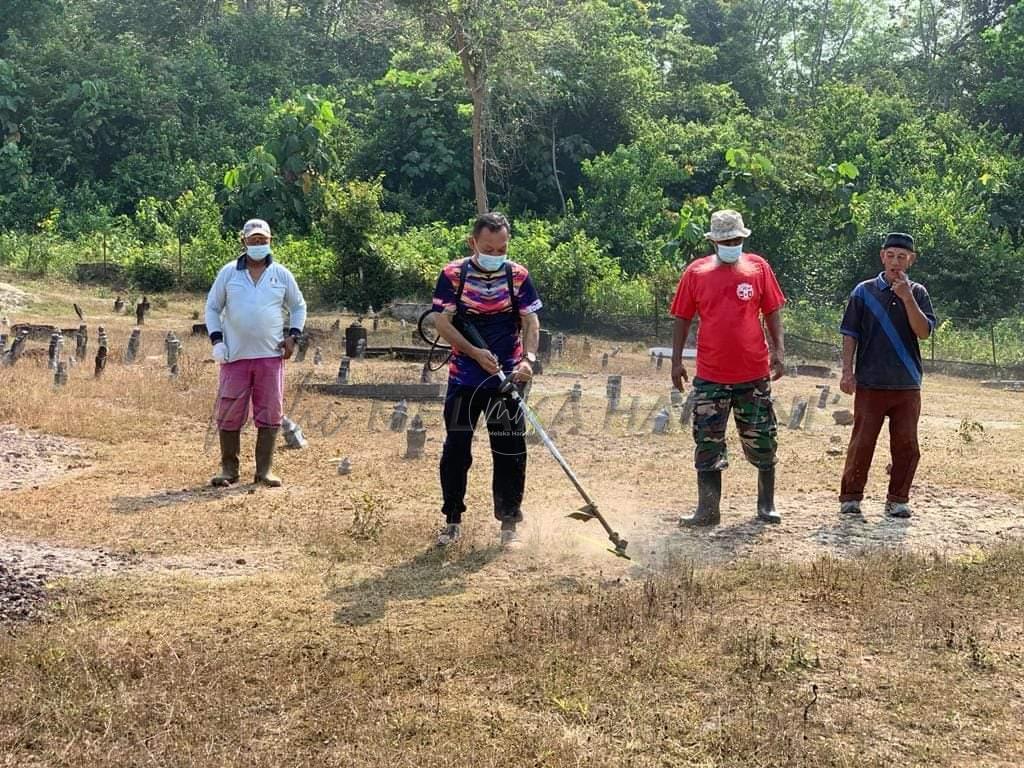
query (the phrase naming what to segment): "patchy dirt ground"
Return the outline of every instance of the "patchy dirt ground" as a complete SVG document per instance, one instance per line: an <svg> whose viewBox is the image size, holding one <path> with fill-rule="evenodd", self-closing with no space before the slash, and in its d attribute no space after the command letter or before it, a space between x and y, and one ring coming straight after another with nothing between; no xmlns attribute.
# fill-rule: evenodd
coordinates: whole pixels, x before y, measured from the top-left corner
<svg viewBox="0 0 1024 768"><path fill-rule="evenodd" d="M28 293L17 287L0 281L0 314L5 313L12 313L18 311L29 303L31 297Z"/></svg>
<svg viewBox="0 0 1024 768"><path fill-rule="evenodd" d="M28 487L38 487L62 475L89 467L88 450L81 442L53 435L28 432L15 426L0 424L0 491L10 491Z"/></svg>
<svg viewBox="0 0 1024 768"><path fill-rule="evenodd" d="M646 346L594 341L587 356L578 338L538 381L531 402L558 434L558 446L611 522L629 541L630 562L611 556L601 528L566 518L581 501L542 446L531 446L521 547L502 551L489 497L490 458L483 435L476 442L463 543L444 553L432 545L441 522L437 469L443 437L440 404L412 404L429 429L425 459L404 460L405 435L386 428L392 404L305 395L296 386L306 373L330 378L341 353L340 338L323 341L325 363L289 365L286 412L303 427L310 448L277 454L285 488L208 488L218 459L208 421L217 378L205 340L186 337L202 298L181 295L146 318L139 363L125 366L115 355L101 380L79 365L62 391L49 386L50 372L31 358L0 376L0 579L11 586L5 616L18 620L0 643L1 684L35 692L32 698L0 695L0 747L19 765L111 765L143 743L156 762L212 765L541 765L1015 765L1024 760L1020 543L1024 540L1024 396L938 375L927 378L921 432L923 453L909 522L884 519L886 437L879 444L862 520L840 520L835 497L849 429L832 423L831 411L852 406L848 397L810 412L800 430L781 429L778 504L784 524L771 528L754 521L756 472L743 460L731 426L722 525L711 531L683 531L675 522L696 503L691 437L674 416L669 434L651 435L653 415L669 402L668 371L651 367ZM418 364L355 360L354 382L418 381ZM130 334L131 319L113 316L105 297L77 298L91 324L104 324L118 350ZM785 377L774 387L783 425L796 396L816 401L823 378ZM161 356L167 330L186 338L179 378L169 379ZM607 415L604 386L609 372L624 375L621 412ZM243 477L252 473L252 429L242 433ZM57 303L69 316L18 318L72 324L68 289ZM577 381L584 392L578 415L565 405L568 391ZM351 459L351 475L336 474L340 457ZM602 372L602 352L623 347Z"/></svg>

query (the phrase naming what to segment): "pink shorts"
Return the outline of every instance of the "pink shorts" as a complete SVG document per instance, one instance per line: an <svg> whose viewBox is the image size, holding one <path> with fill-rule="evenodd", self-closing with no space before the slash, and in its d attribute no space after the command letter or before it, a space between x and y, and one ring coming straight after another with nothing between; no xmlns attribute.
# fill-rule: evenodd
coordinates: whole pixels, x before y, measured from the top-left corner
<svg viewBox="0 0 1024 768"><path fill-rule="evenodd" d="M216 417L219 429L229 431L240 430L248 419L249 400L252 400L254 422L257 427L279 427L283 417L284 363L281 357L239 360L221 365Z"/></svg>

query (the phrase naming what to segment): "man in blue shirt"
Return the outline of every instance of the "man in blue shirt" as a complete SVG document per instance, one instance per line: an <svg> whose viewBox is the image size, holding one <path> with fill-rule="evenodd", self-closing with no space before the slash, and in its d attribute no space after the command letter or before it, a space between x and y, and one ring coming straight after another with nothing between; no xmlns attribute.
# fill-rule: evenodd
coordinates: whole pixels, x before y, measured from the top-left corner
<svg viewBox="0 0 1024 768"><path fill-rule="evenodd" d="M438 546L449 546L460 539L468 472L472 464L471 443L480 414L484 414L488 429L493 462L492 490L495 516L501 523L501 543L512 544L517 538L516 526L522 519L521 504L524 492L526 467L525 418L511 398L499 392L498 368L519 384L531 381L539 340L539 319L537 313L542 305L525 267L507 259L509 223L499 212L479 215L468 243L473 255L446 265L439 276L433 298L437 332L453 346L444 416L447 431L440 466L445 526L438 538ZM485 341L487 348L475 347L460 331L462 322L471 322Z"/></svg>
<svg viewBox="0 0 1024 768"><path fill-rule="evenodd" d="M885 512L889 517L906 518L911 516L909 493L920 456L917 433L921 407L920 391L923 371L919 342L933 332L937 321L925 286L910 281L905 274L917 259L912 236L902 233L891 233L886 236L880 255L884 270L874 279L859 283L851 294L840 328L844 340L841 391L855 395L853 431L848 449L840 494L841 514L858 514L877 439L885 418L889 418L891 469Z"/></svg>

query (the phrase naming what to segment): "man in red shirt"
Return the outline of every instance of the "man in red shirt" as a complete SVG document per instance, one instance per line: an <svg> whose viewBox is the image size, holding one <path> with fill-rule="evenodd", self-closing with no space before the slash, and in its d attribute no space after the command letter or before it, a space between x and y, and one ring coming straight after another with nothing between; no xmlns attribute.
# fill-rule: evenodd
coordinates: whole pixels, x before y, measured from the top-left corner
<svg viewBox="0 0 1024 768"><path fill-rule="evenodd" d="M745 456L759 470L757 517L768 524L782 521L773 504L777 445L777 425L771 398L771 382L784 374L784 344L781 309L786 301L770 265L759 255L743 251L743 240L751 234L737 211L724 210L713 213L707 238L714 244L715 253L692 262L684 271L670 311L675 319L672 362L672 382L680 392L688 378L681 355L694 317L699 316L693 431L696 446L695 463L698 475L698 505L694 515L680 519L681 526L706 526L720 523L721 471L728 467L725 434L729 414L732 409ZM763 315L772 342L770 352L760 320Z"/></svg>

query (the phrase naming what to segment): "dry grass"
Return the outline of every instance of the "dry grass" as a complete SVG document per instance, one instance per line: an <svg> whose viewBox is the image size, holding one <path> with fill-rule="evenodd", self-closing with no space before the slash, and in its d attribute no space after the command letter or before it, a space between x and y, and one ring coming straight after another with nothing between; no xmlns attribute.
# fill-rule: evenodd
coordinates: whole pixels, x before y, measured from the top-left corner
<svg viewBox="0 0 1024 768"><path fill-rule="evenodd" d="M561 518L579 503L554 463L536 451L530 461L524 551L498 551L486 477L491 462L480 442L471 483L466 543L445 554L428 546L440 520L436 471L441 439L439 407L420 406L430 433L426 461L403 461L404 436L386 431L390 405L299 395L295 386L312 363L290 367L288 401L311 442L310 450L279 454L285 489L206 490L217 457L206 445L216 375L204 340L187 340L182 375L172 382L163 371L163 333L183 334L200 300L183 295L152 314L143 335L146 359L132 367L113 362L102 380L77 367L66 390L52 391L47 370L28 361L0 372L0 421L84 440L91 466L49 485L0 495L0 534L153 555L242 557L274 564L258 574L214 578L197 571L169 575L150 570L62 581L48 622L19 626L0 637L0 765L5 766L615 766L1007 766L1024 764L1024 555L1019 526L980 536L992 524L984 508L968 520L925 507L912 527L895 531L869 521L885 547L862 554L829 542L839 459L825 454L832 438L849 435L820 412L804 432L782 431L780 491L785 525L771 532L748 525L755 475L737 461L728 476L726 522L716 536L680 538L666 520L693 503L690 435L678 430L654 439L647 417L667 395L667 370L653 371L641 350L625 347L608 368L625 375L625 409L637 395L637 412L606 419L600 353L614 345L596 341L588 359L578 345L537 384L533 402L550 422L577 378L585 392L578 435L559 424L559 446L615 524L631 538L632 564L608 556L598 531ZM988 391L967 382L931 377L926 391L920 480L935 498L961 491L1019 506L1024 498L1024 433L1020 395ZM66 304L68 317L32 317L71 323L70 300L83 304L92 329L102 319L116 347L127 340L131 321L104 314L107 298L77 298L72 288L31 286L49 312ZM355 380L418 380L418 365L356 362ZM814 394L814 379L780 381L779 403ZM875 499L884 491L883 444L869 490ZM318 376L333 377L341 349L334 343ZM340 478L329 459L351 458L353 474ZM964 419L984 425L963 438Z"/></svg>

